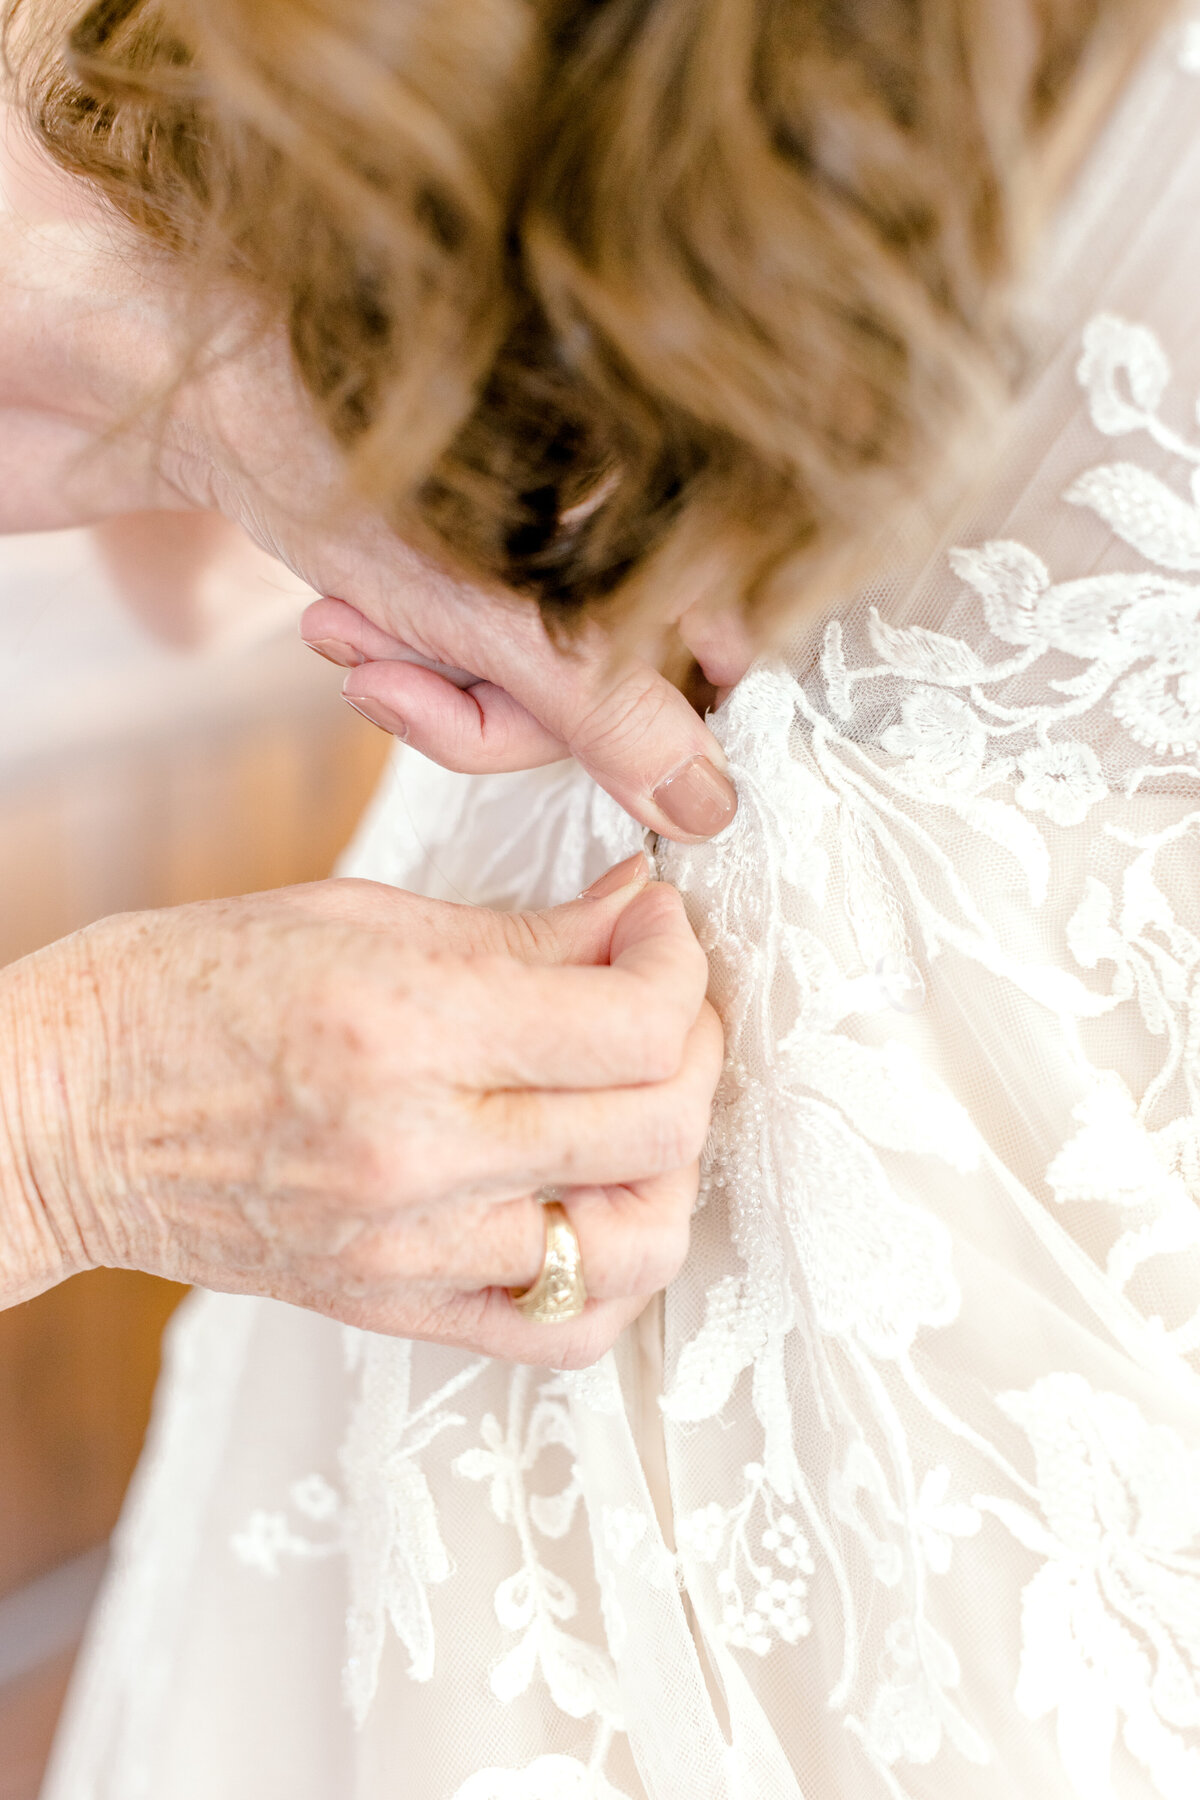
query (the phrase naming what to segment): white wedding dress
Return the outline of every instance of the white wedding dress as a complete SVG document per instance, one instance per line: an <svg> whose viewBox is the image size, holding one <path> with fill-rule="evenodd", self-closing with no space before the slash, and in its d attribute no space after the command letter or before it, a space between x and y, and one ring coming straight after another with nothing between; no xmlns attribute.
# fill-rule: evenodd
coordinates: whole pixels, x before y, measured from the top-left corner
<svg viewBox="0 0 1200 1800"><path fill-rule="evenodd" d="M717 717L742 796L736 825L711 847L662 851L710 953L730 1046L688 1265L671 1288L598 1367L567 1376L362 1334L276 1303L198 1294L177 1321L154 1426L45 1790L46 1800L1195 1800L1200 1796L1200 410L1200 24L1175 28L1133 81L1060 221L1035 294L1038 368L981 505L927 565L894 573L743 682ZM642 836L574 767L465 780L400 752L346 868L442 896L513 906L567 899Z"/></svg>

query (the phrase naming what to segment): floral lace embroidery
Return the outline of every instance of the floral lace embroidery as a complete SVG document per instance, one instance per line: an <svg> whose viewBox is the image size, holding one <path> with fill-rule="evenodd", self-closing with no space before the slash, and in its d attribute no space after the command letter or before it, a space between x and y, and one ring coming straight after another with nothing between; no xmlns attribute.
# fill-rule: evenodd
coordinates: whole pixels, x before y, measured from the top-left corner
<svg viewBox="0 0 1200 1800"><path fill-rule="evenodd" d="M713 1502L677 1521L676 1533L683 1555L703 1564L719 1565L715 1586L723 1602L721 1637L730 1647L751 1650L760 1657L767 1654L774 1638L794 1646L812 1630L805 1606L809 1577L816 1571L809 1542L793 1515L776 1505L760 1463L744 1466L745 1498L728 1510ZM746 1579L756 1588L751 1604L746 1606L741 1580ZM759 1550L767 1554L758 1561Z"/></svg>
<svg viewBox="0 0 1200 1800"><path fill-rule="evenodd" d="M1099 463L1066 492L1150 567L1060 580L1030 548L1009 539L954 550L949 561L982 628L966 638L868 615L861 636L832 621L812 677L760 666L739 686L717 721L740 786L739 821L712 847L660 847L661 871L683 891L709 955L730 1049L705 1165L703 1226L715 1261L700 1325L668 1355L663 1424L679 1447L705 1423L752 1419L762 1447L675 1521L676 1563L639 1506L602 1506L590 1523L606 1651L578 1627L580 1592L554 1567L553 1546L583 1529L576 1420L624 1408L613 1365L545 1380L516 1368L467 1449L454 1399L490 1365L472 1362L414 1409L405 1347L369 1339L328 1537L295 1532L284 1513L256 1513L237 1540L238 1553L268 1574L345 1536L355 1581L349 1690L361 1717L373 1690L388 1617L422 1680L434 1667L428 1589L453 1578L422 1460L441 1433L455 1432L454 1473L480 1485L518 1552L493 1601L506 1646L489 1671L492 1696L509 1705L540 1683L557 1713L592 1730L591 1748L473 1774L454 1800L623 1800L604 1771L623 1722L615 1671L630 1632L615 1574L636 1564L652 1586L682 1580L714 1658L793 1658L795 1680L810 1684L811 1594L817 1582L840 1599L842 1659L825 1696L889 1800L906 1800L905 1771L956 1756L964 1793L996 1751L970 1705L940 1597L970 1545L1001 1532L1031 1557L1010 1691L1027 1718L1055 1717L1062 1765L1079 1800L1109 1800L1117 1751L1132 1757L1164 1800L1196 1793L1200 1593L1196 1455L1123 1396L1097 1393L1069 1369L996 1397L994 1434L967 1424L922 1373L921 1338L961 1323L964 1288L944 1197L966 1176L1006 1206L1075 1295L1083 1318L1153 1380L1188 1389L1200 1318L1161 1318L1138 1281L1157 1256L1200 1250L1200 939L1176 917L1164 860L1200 823L1200 811L1135 836L1114 809L1167 775L1185 785L1200 775L1200 586L1183 577L1200 569L1200 449L1163 418L1171 369L1146 328L1103 314L1086 328L1077 372L1094 428L1108 439L1141 433L1189 472L1189 494L1128 461ZM1079 1097L1044 1167L1044 1199L1018 1180L932 1065L922 1024L942 958L965 959L1019 1007L1051 1020ZM583 785L556 797L553 824L571 880L591 840L628 850L628 822ZM1079 881L1042 961L1014 938L1009 921L1046 915L1063 835L1084 832L1104 856L1064 861ZM1156 1064L1140 1087L1092 1060L1082 1035L1135 1008ZM975 847L1012 876L1018 899L994 909L966 871ZM1079 1245L1067 1221L1080 1209L1113 1214L1113 1234L1099 1259ZM922 1464L910 1418L913 1403L957 1456ZM542 1457L558 1455L567 1473L552 1493L530 1488ZM1023 1431L1034 1455L1031 1480L1004 1431ZM800 1393L813 1413L798 1449Z"/></svg>
<svg viewBox="0 0 1200 1800"><path fill-rule="evenodd" d="M480 1771L459 1788L454 1800L627 1800L627 1796L621 1793L604 1778L576 1759L564 1756L549 1755L540 1757L524 1769L507 1771L494 1769Z"/></svg>
<svg viewBox="0 0 1200 1800"><path fill-rule="evenodd" d="M252 1512L243 1528L232 1536L231 1545L235 1554L242 1563L270 1578L279 1576L284 1558L304 1560L321 1559L346 1550L341 1529L342 1504L340 1495L321 1475L313 1473L292 1484L288 1492L291 1505L310 1525L329 1525L335 1528L325 1538L314 1538L294 1530L285 1511L257 1509Z"/></svg>
<svg viewBox="0 0 1200 1800"><path fill-rule="evenodd" d="M449 1579L452 1563L441 1536L435 1502L420 1457L442 1434L466 1426L466 1416L448 1408L488 1367L484 1358L474 1358L418 1405L412 1402L412 1343L349 1330L345 1334L348 1364L360 1374L360 1389L341 1454L347 1506L355 1521L348 1542L350 1596L345 1687L350 1706L361 1723L375 1695L387 1621L408 1651L412 1679L427 1682L434 1673L435 1643L428 1589Z"/></svg>
<svg viewBox="0 0 1200 1800"><path fill-rule="evenodd" d="M285 1512L257 1509L232 1539L232 1549L245 1565L275 1578L286 1558L302 1560L343 1552L349 1560L351 1588L345 1680L348 1701L361 1724L374 1695L388 1622L410 1654L409 1677L428 1682L435 1672L435 1638L428 1588L448 1581L452 1571L422 1455L444 1433L463 1430L468 1420L450 1405L495 1365L473 1358L417 1405L412 1398L413 1344L349 1330L344 1334L349 1362L361 1385L342 1455L343 1493L319 1475L309 1475L288 1490L292 1506L310 1523L328 1526L320 1539L294 1531ZM586 1765L569 1757L547 1756L517 1775L494 1769L475 1776L457 1796L531 1794L625 1800L603 1777L607 1751L623 1725L611 1658L565 1628L579 1610L576 1592L539 1554L538 1539L563 1540L577 1524L582 1489L573 1463L564 1486L552 1493L530 1491L530 1478L546 1453L575 1449L568 1386L605 1394L601 1366L578 1375L537 1380L535 1371L519 1366L506 1375L507 1417L503 1425L488 1411L479 1424L480 1446L459 1451L450 1465L457 1476L484 1483L492 1515L515 1532L521 1565L498 1583L493 1600L497 1621L516 1640L490 1671L490 1691L504 1705L519 1697L539 1675L556 1707L572 1719L596 1718L593 1751ZM625 1563L646 1534L646 1516L623 1507L604 1520L609 1553Z"/></svg>
<svg viewBox="0 0 1200 1800"><path fill-rule="evenodd" d="M998 1519L1042 1563L1022 1594L1022 1655L1016 1690L1017 1705L1033 1720L1055 1711L1063 1765L1084 1800L1102 1800L1111 1793L1110 1763L1119 1721L1124 1744L1168 1800L1188 1800L1200 1790L1200 1748L1185 1748L1178 1734L1200 1725L1200 1449L1188 1449L1174 1430L1148 1424L1133 1404L1117 1395L1095 1393L1080 1375L1056 1374L1041 1378L1028 1392L1000 1394L996 1403L1026 1434L1035 1455L1040 1512L996 1496L978 1496L975 1505Z"/></svg>
<svg viewBox="0 0 1200 1800"><path fill-rule="evenodd" d="M577 1467L572 1464L566 1484L552 1495L528 1492L528 1478L547 1450L575 1451L575 1436L570 1411L558 1379L537 1383L533 1370L517 1367L507 1382L508 1414L503 1425L489 1412L480 1423L482 1446L463 1451L453 1463L455 1474L485 1484L490 1508L497 1521L513 1527L520 1553L520 1568L500 1582L493 1601L500 1626L518 1640L491 1670L490 1687L503 1704L526 1692L537 1671L557 1708L573 1719L597 1718L597 1729L589 1769L599 1775L614 1734L622 1729L621 1708L611 1658L565 1628L579 1608L574 1588L543 1561L537 1539L563 1540L571 1529L582 1494ZM631 1534L632 1520L611 1521L618 1540ZM541 1789L554 1797L576 1790L563 1785ZM470 1782L455 1800L476 1792Z"/></svg>
<svg viewBox="0 0 1200 1800"><path fill-rule="evenodd" d="M725 743L739 776L739 825L758 847L752 869L735 842L666 857L665 869L691 900L713 962L731 1049L705 1179L727 1204L739 1264L709 1289L704 1325L680 1350L662 1410L681 1425L721 1414L746 1373L767 1450L757 1498L806 1517L816 1572L824 1561L844 1599L845 1663L831 1698L892 1796L905 1792L894 1770L933 1761L949 1743L970 1764L991 1759L987 1737L954 1701L960 1661L935 1622L934 1582L950 1571L956 1543L995 1521L1055 1560L1026 1589L1015 1701L1032 1718L1057 1710L1063 1765L1082 1800L1108 1796L1115 1716L1124 1717L1124 1743L1168 1800L1197 1791L1197 1755L1179 1734L1199 1724L1200 1592L1185 1553L1200 1526L1193 1504L1176 1506L1160 1562L1145 1562L1153 1529L1135 1524L1153 1443L1160 1477L1196 1482L1180 1439L1157 1437L1129 1400L1088 1400L1093 1427L1118 1421L1132 1461L1053 1450L1078 1424L1082 1378L1062 1373L996 1405L1030 1430L1039 1468L1036 1488L923 1385L911 1352L919 1332L951 1325L961 1305L949 1237L934 1214L908 1202L897 1182L896 1150L1007 1177L956 1102L933 1083L895 1025L880 1044L845 1035L844 1024L920 1007L926 966L953 949L1059 1017L1083 1086L1076 1126L1046 1170L1054 1202L1105 1201L1130 1219L1097 1276L1041 1207L1025 1206L1039 1239L1129 1351L1187 1381L1179 1358L1200 1346L1200 1320L1138 1319L1115 1297L1153 1256L1200 1244L1195 1180L1198 1054L1189 1011L1200 977L1200 943L1178 921L1154 870L1158 853L1200 822L1195 816L1141 839L1104 827L1125 868L1120 896L1087 874L1065 940L1080 971L1114 970L1108 986L1018 960L925 821L932 805L1013 858L1034 910L1047 901L1052 831L1073 832L1117 791L1134 795L1165 766L1145 759L1122 776L1080 728L1104 710L1139 748L1192 779L1200 733L1200 590L1174 573L1200 568L1200 475L1186 500L1158 476L1123 462L1088 471L1066 493L1158 568L1057 583L1033 551L1007 540L952 552L950 564L981 607L995 652L939 632L867 618L868 663L851 661L840 621L826 630L817 692L767 668L748 676L726 708ZM848 1438L829 1490L833 1514L857 1540L880 1589L896 1596L863 1710L850 1707L864 1634L855 1614L850 1553L831 1538L795 1446L782 1346L796 1331L805 1337L822 1416ZM1139 431L1195 469L1200 451L1161 418L1170 367L1150 332L1105 314L1086 329L1078 373L1095 427L1109 437ZM937 1423L980 1451L1011 1492L952 1495L949 1468L915 1469L884 1366L890 1362ZM1137 1103L1117 1074L1093 1070L1078 1046L1078 1024L1134 1003L1164 1058ZM744 1629L746 1617L788 1617L747 1556L759 1594L750 1606L732 1557L717 1575L726 1644L762 1655L798 1637ZM1143 1560L1080 1573L1082 1519L1115 1517L1107 1492L1118 1477L1131 1485L1119 1508ZM680 1523L683 1558L712 1566L734 1536L739 1503L713 1500ZM840 959L831 933L784 921L820 912L834 863L851 908ZM855 728L860 694L887 682L894 700L873 745ZM1011 1491L1035 1498L1051 1528L1040 1525ZM781 989L792 1025L781 1037L776 1021ZM1101 1705L1098 1733L1084 1726L1091 1703ZM1097 1636L1102 1605L1118 1616Z"/></svg>
<svg viewBox="0 0 1200 1800"><path fill-rule="evenodd" d="M562 1539L570 1529L582 1492L574 1468L565 1487L551 1496L527 1493L526 1478L548 1447L573 1450L574 1437L569 1410L552 1384L545 1384L526 1411L533 1376L530 1370L517 1369L509 1382L509 1416L503 1428L492 1414L486 1414L479 1427L484 1447L464 1451L454 1462L455 1473L486 1484L493 1516L514 1528L521 1554L521 1569L501 1582L495 1593L496 1615L504 1629L520 1634L517 1643L491 1672L491 1686L498 1699L508 1700L526 1691L538 1667L559 1708L574 1718L597 1713L608 1726L619 1726L620 1711L612 1672L607 1660L560 1628L576 1613L578 1602L571 1587L540 1560L535 1536Z"/></svg>

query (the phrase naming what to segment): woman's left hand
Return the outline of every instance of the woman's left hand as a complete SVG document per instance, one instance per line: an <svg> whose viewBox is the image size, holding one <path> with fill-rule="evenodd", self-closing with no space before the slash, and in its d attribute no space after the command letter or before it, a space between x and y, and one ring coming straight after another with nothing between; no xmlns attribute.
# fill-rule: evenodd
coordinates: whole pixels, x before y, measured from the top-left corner
<svg viewBox="0 0 1200 1800"><path fill-rule="evenodd" d="M345 690L351 702L446 766L472 771L529 767L572 754L638 821L670 837L692 842L714 836L733 819L737 799L718 742L682 696L650 663L631 658L614 667L610 644L599 628L584 632L568 653L553 645L532 603L458 579L401 542L379 514L347 506L340 460L299 385L282 332L264 330L236 294L205 297L224 323L186 381L174 382L190 341L177 270L79 189L77 216L32 224L10 213L0 224L0 530L37 530L92 523L132 510L216 510L235 522L318 594L332 596L306 615L305 636L354 669ZM732 626L708 627L697 617L708 678L722 686L742 673L747 653ZM465 672L460 685L420 662Z"/></svg>
<svg viewBox="0 0 1200 1800"><path fill-rule="evenodd" d="M324 598L307 609L302 634L314 648L351 670L343 691L359 711L444 766L471 773L527 768L573 756L634 818L664 835L684 842L709 839L730 824L738 804L720 745L690 704L651 663L631 656L614 666L611 643L598 627L583 630L566 651L553 644L534 605L505 590L483 588L455 576L398 539L379 516L334 510L339 469L313 423L278 344L262 342L216 366L185 398L169 464L174 485L197 504L215 507L238 522ZM742 634L731 622L709 623L698 617L680 622L702 648L706 674L716 686L730 685L744 673L751 652Z"/></svg>

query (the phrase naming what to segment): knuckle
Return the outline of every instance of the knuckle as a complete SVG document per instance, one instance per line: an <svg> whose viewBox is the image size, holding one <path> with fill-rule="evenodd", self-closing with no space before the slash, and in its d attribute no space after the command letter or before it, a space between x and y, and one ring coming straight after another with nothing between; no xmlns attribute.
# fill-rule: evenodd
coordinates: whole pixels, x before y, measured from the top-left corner
<svg viewBox="0 0 1200 1800"><path fill-rule="evenodd" d="M461 1110L454 1150L461 1184L467 1185L503 1171L515 1173L514 1165L522 1164L539 1137L542 1116L537 1096L499 1086L481 1094Z"/></svg>
<svg viewBox="0 0 1200 1800"><path fill-rule="evenodd" d="M349 1140L341 1157L340 1187L360 1216L378 1219L397 1210L425 1202L425 1193L406 1191L399 1172L400 1159L394 1137L375 1126L373 1121L346 1134Z"/></svg>
<svg viewBox="0 0 1200 1800"><path fill-rule="evenodd" d="M397 1119L395 1097L384 1092L365 1103L360 1100L350 1103L339 1137L346 1146L340 1157L341 1186L359 1211L403 1213L411 1219L418 1220L423 1210L442 1202L461 1179L464 1159L456 1146L456 1135L445 1128L445 1122L435 1118Z"/></svg>
<svg viewBox="0 0 1200 1800"><path fill-rule="evenodd" d="M425 1341L470 1347L474 1346L486 1303L486 1294L457 1291L442 1292L432 1296L418 1296L405 1322L404 1335Z"/></svg>
<svg viewBox="0 0 1200 1800"><path fill-rule="evenodd" d="M619 758L626 755L654 731L670 701L671 688L649 667L637 667L628 671L583 712L571 736L571 747L586 758Z"/></svg>
<svg viewBox="0 0 1200 1800"><path fill-rule="evenodd" d="M539 911L499 912L493 915L497 922L502 947L510 956L522 961L542 962L553 960L557 947L557 936L553 923L547 914Z"/></svg>

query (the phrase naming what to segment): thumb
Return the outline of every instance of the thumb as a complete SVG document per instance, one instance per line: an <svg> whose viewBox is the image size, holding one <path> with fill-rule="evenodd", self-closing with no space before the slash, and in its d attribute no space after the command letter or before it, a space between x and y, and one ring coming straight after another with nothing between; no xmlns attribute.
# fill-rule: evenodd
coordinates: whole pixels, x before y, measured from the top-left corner
<svg viewBox="0 0 1200 1800"><path fill-rule="evenodd" d="M509 615L503 636L498 631L489 648L488 680L503 689L638 821L665 836L685 843L711 839L731 823L737 808L737 793L728 776L722 747L686 699L650 662L631 656L614 666L611 640L599 626L583 629L566 650L552 643L537 616Z"/></svg>
<svg viewBox="0 0 1200 1800"><path fill-rule="evenodd" d="M282 906L303 915L401 938L412 947L426 946L467 955L505 955L532 965L607 965L615 930L626 908L652 881L647 857L640 851L608 871L573 902L546 909L515 912L430 899L375 881L344 877L272 891L257 897L261 902Z"/></svg>
<svg viewBox="0 0 1200 1800"><path fill-rule="evenodd" d="M544 719L593 778L635 817L663 835L681 842L700 842L716 836L732 822L738 802L722 748L684 696L655 668L639 660L624 664L617 675L577 694L574 714L569 710L570 694L558 694Z"/></svg>
<svg viewBox="0 0 1200 1800"><path fill-rule="evenodd" d="M581 633L566 651L551 642L533 608L513 608L476 593L469 608L451 590L439 614L437 658L420 657L345 602L326 599L310 607L301 626L306 640L353 671L343 692L359 710L444 766L471 771L536 766L570 753L635 819L663 835L686 843L710 839L732 822L738 801L718 742L682 694L652 664L634 657L614 669L611 642L599 627Z"/></svg>
<svg viewBox="0 0 1200 1800"><path fill-rule="evenodd" d="M504 933L504 948L520 960L540 964L604 965L609 962L614 933L626 908L651 883L650 869L644 854L639 852L606 872L574 901L544 910L490 914L490 922Z"/></svg>

